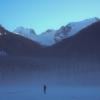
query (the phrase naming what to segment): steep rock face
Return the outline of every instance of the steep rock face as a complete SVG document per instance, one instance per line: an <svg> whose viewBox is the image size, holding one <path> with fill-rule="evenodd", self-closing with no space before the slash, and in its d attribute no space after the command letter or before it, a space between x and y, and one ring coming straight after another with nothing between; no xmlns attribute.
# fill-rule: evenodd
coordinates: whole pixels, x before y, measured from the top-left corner
<svg viewBox="0 0 100 100"><path fill-rule="evenodd" d="M71 31L72 27L68 25L67 26L63 26L58 30L56 32L55 37L55 41L58 42L62 40L63 39L68 37L68 33Z"/></svg>

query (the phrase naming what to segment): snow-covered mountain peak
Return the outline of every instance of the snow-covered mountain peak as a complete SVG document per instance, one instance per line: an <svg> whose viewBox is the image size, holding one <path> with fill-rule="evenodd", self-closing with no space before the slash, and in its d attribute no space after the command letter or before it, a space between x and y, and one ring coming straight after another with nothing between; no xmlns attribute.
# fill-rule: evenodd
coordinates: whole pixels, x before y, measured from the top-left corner
<svg viewBox="0 0 100 100"><path fill-rule="evenodd" d="M67 26L63 26L56 32L55 37L56 42L57 41L60 41L65 38L68 38L76 34L81 30L94 23L98 21L100 21L100 19L95 17L93 18L87 19L82 21L76 22L72 22L66 25Z"/></svg>
<svg viewBox="0 0 100 100"><path fill-rule="evenodd" d="M68 25L62 26L57 30L49 29L39 35L37 35L33 29L26 28L22 27L19 27L14 30L15 33L23 36L30 39L35 41L43 45L50 46L48 45L52 45L59 41L64 40L62 39L68 38L72 36L77 34L78 32L92 24L96 22L100 21L100 19L96 17L88 19L87 19L77 22L73 22L66 24Z"/></svg>
<svg viewBox="0 0 100 100"><path fill-rule="evenodd" d="M19 27L15 29L14 32L14 33L25 37L34 41L38 42L38 36L33 29L21 27Z"/></svg>
<svg viewBox="0 0 100 100"><path fill-rule="evenodd" d="M29 34L30 35L31 34L36 35L35 31L34 30L29 28L25 28L21 26L21 27L16 28L14 31L15 33L19 33L21 35Z"/></svg>
<svg viewBox="0 0 100 100"><path fill-rule="evenodd" d="M52 30L50 29L44 32L38 36L39 40L38 38L39 43L41 43L43 45L49 46L55 43L54 37L55 37L56 30Z"/></svg>
<svg viewBox="0 0 100 100"><path fill-rule="evenodd" d="M55 36L55 40L56 42L61 40L62 39L66 36L66 38L68 34L66 34L70 32L72 27L68 25L67 26L63 26L58 30L56 32Z"/></svg>

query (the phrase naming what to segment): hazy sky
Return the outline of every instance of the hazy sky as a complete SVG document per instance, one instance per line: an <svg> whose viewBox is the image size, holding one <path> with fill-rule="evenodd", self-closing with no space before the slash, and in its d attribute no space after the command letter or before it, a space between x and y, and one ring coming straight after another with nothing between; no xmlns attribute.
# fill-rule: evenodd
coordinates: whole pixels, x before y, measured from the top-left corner
<svg viewBox="0 0 100 100"><path fill-rule="evenodd" d="M20 26L22 26L35 29L36 32L39 33L43 32L44 31L49 28L57 29L58 28L63 25L65 25L69 22L74 21L78 21L89 18L94 17L100 17L100 0L0 0L0 23L7 28L12 31L13 30L17 27Z"/></svg>

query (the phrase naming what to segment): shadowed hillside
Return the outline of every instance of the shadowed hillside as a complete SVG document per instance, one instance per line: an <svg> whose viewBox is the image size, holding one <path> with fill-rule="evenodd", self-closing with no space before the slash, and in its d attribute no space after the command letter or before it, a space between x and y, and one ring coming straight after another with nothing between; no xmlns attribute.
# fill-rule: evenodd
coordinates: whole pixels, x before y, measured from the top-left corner
<svg viewBox="0 0 100 100"><path fill-rule="evenodd" d="M11 56L12 55L19 56L17 55L22 56L31 56L36 49L39 49L43 47L39 45L41 44L39 44L33 41L18 35L12 33L8 31L1 26L0 27L0 34L1 32L0 37L0 50L5 52L9 55Z"/></svg>
<svg viewBox="0 0 100 100"><path fill-rule="evenodd" d="M55 55L60 55L60 56L62 55L64 57L77 55L75 56L81 56L79 57L84 56L88 56L89 54L89 56L93 55L99 57L100 57L100 22L96 22L98 23L93 24L90 26L82 30L77 34L76 35L69 38L65 39L62 41L56 44L51 47L50 46L47 50L49 51L47 52L51 52L49 54L54 56Z"/></svg>

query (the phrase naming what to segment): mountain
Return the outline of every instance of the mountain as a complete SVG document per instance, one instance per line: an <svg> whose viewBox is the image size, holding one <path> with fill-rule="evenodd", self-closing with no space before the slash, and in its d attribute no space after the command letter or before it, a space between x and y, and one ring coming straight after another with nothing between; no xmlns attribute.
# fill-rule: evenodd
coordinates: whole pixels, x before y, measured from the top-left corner
<svg viewBox="0 0 100 100"><path fill-rule="evenodd" d="M100 35L100 21L94 23L83 29L76 34L68 38L66 38L59 42L51 46L47 47L42 47L38 44L26 38L8 31L2 27L0 25L0 71L2 72L0 78L0 83L13 86L13 84L22 84L22 86L26 84L30 84L35 86L34 84L41 86L41 84L47 83L48 87L49 86L53 84L60 86L63 85L68 87L69 86L89 86L100 86ZM50 33L53 30L49 30ZM8 56L8 55L12 55L13 56ZM6 56L7 57L2 57L2 56Z"/></svg>
<svg viewBox="0 0 100 100"><path fill-rule="evenodd" d="M28 37L23 35L23 34L28 32L28 34L33 33L30 35L36 36L34 30L26 29L23 31L21 31L25 28L20 28L20 32L25 32L24 33L22 33L22 37L20 34L17 34L10 32L1 26L0 27L0 55L9 55L7 54L16 55L20 55L43 56L63 56L76 55L81 56L85 54L89 55L89 54L93 55L94 51L96 54L95 50L99 50L99 42L100 44L98 37L99 39L99 25L100 21L99 20L95 18L96 19L87 20L84 22L80 22L81 24L77 23L79 24L73 23L75 24L69 24L72 26L78 27L78 24L81 28L80 32L76 27L76 29L75 33L72 34L74 35L69 35L68 36L69 32L75 32L71 30L75 28L71 27L70 28L68 24L66 27L62 26L58 31L54 30L48 30L40 35L38 37L38 42L34 40L32 40L28 38L25 37ZM52 38L57 37L55 36L60 37L61 40L56 40L58 42L54 43L54 41L55 39ZM52 43L52 45L48 47L44 47L43 45L49 45L47 44ZM88 25L86 28L85 25ZM82 27L84 26L85 28ZM59 35L54 35L57 34ZM61 36L62 34L62 38ZM53 40L53 42L51 41ZM84 23L86 24L83 24Z"/></svg>
<svg viewBox="0 0 100 100"><path fill-rule="evenodd" d="M0 48L2 48L1 54L6 55L12 54L13 55L20 55L11 57L13 56L1 57L0 55L0 69L3 74L2 73L1 79L4 83L8 84L10 79L11 80L10 84L13 84L14 81L16 85L19 81L20 85L22 83L24 84L29 82L33 84L43 84L44 82L48 84L53 84L58 85L58 84L62 85L71 86L77 85L78 86L95 86L100 85L100 35L100 23L99 21L91 25L82 30L75 35L72 36L68 38L66 38L59 42L53 45L48 47L42 48L37 44L28 39L24 38L20 36L7 31L1 28L0 29L0 33L3 33L0 37ZM26 56L23 57L22 55L28 55L28 57ZM6 80L7 82L4 81Z"/></svg>
<svg viewBox="0 0 100 100"><path fill-rule="evenodd" d="M14 34L15 33L19 35L23 36L34 41L38 42L38 35L36 35L35 31L32 29L22 27L18 27L14 30Z"/></svg>
<svg viewBox="0 0 100 100"><path fill-rule="evenodd" d="M50 46L54 44L55 44L55 40L54 39L56 31L57 30L51 30L53 29L49 30L51 29L48 30L44 32L38 36L38 41L41 45Z"/></svg>
<svg viewBox="0 0 100 100"><path fill-rule="evenodd" d="M20 55L19 56L23 55L27 55L27 56L32 54L34 51L35 50L38 48L38 49L41 48L41 45L36 42L33 41L22 36L15 34L11 32L10 32L1 26L0 27L0 55L18 55L16 56Z"/></svg>
<svg viewBox="0 0 100 100"><path fill-rule="evenodd" d="M48 46L49 45L54 44L55 41L53 39L56 31L55 30L51 30L49 29L41 34L39 35L37 35L33 29L30 29L22 27L19 27L15 29L14 32L16 34L18 34L32 40L37 42L41 44L42 45Z"/></svg>
<svg viewBox="0 0 100 100"><path fill-rule="evenodd" d="M79 57L83 58L81 57L89 58L87 57L93 58L93 57L97 58L99 57L100 59L100 21L97 22L87 27L79 32L75 35L63 40L60 42L59 42L56 44L50 47L48 47L48 52L50 52L50 55L62 55L64 58L64 56L67 57L67 56L72 57Z"/></svg>
<svg viewBox="0 0 100 100"><path fill-rule="evenodd" d="M64 40L62 39L68 38L76 34L81 30L94 23L99 21L99 18L95 18L97 17L88 19L78 22L74 22L70 23L65 26L61 26L61 28L57 30L54 30L50 29L44 32L39 35L37 35L33 29L29 29L21 27L16 28L14 31L16 33L32 40L37 42L41 44L41 45L50 46L58 42Z"/></svg>
<svg viewBox="0 0 100 100"><path fill-rule="evenodd" d="M15 29L15 32L19 34L20 32L20 35L27 36L25 35L29 36L27 35L36 35L35 31L32 29L30 29L22 27L17 27L19 28ZM30 34L30 33L31 33L32 34Z"/></svg>
<svg viewBox="0 0 100 100"><path fill-rule="evenodd" d="M57 31L55 35L56 35L55 38L57 41L61 41L62 39L71 37L72 36L77 34L78 32L92 24L99 21L100 19L95 17L96 18L92 18L88 19L78 22L74 22L70 23L65 26L63 26Z"/></svg>
<svg viewBox="0 0 100 100"><path fill-rule="evenodd" d="M74 35L70 37L66 38L59 42L58 42L55 44L51 46L46 47L37 49L34 53L33 52L34 56L45 57L62 57L60 58L65 57L67 59L79 59L83 58L90 59L96 59L100 58L100 51L99 53L100 49L100 21L99 21L97 22L96 22L83 29Z"/></svg>

